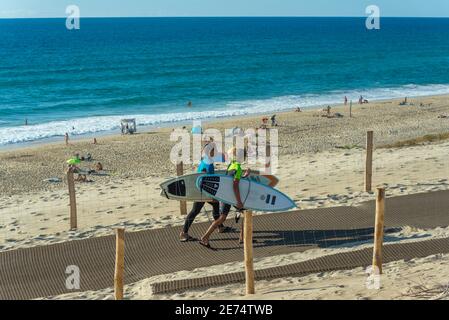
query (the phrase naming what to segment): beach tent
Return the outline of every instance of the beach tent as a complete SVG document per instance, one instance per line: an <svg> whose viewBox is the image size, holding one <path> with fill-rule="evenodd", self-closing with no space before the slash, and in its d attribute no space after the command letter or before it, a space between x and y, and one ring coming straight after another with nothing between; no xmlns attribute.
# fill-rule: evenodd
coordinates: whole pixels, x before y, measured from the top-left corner
<svg viewBox="0 0 449 320"><path fill-rule="evenodd" d="M136 120L134 119L122 119L121 122L121 130L122 134L132 134L136 132L137 131L136 124Z"/></svg>

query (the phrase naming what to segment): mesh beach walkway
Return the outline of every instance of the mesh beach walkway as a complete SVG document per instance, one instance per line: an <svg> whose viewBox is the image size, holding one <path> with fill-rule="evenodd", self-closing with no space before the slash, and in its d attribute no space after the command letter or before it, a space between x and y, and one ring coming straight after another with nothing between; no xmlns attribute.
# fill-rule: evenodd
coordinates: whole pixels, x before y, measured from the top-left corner
<svg viewBox="0 0 449 320"><path fill-rule="evenodd" d="M66 288L66 268L71 265L80 267L81 287L78 291L97 290L113 286L114 269L115 237L111 235L38 247L13 250L0 253L0 299L28 299L74 292ZM341 207L304 210L256 216L254 220L254 254L256 258L303 251L313 248L331 246L372 239L375 202L367 202L357 207ZM222 234L214 234L211 244L216 250L209 250L200 246L197 242L182 243L178 241L179 227L168 228L127 233L125 248L125 282L129 284L153 276L243 260L243 248L238 243L238 229L234 233ZM449 191L441 191L386 199L386 221L387 234L396 228L404 226L411 226L419 228L431 228L449 226ZM290 266L273 268L269 271L257 271L257 277L262 278L316 272L361 266L365 266L370 254L368 249L352 253L342 254L328 260L316 260L307 266L298 264ZM391 256L386 248L386 259L401 259L449 252L449 240L437 240L421 241L419 247L410 247L410 244L395 244ZM198 287L198 283L182 283L178 282L154 287L155 291L176 290L187 286ZM238 281L239 274L234 274L232 279L206 278L195 281L209 285ZM199 223L192 227L192 234L198 236L208 227L208 223Z"/></svg>

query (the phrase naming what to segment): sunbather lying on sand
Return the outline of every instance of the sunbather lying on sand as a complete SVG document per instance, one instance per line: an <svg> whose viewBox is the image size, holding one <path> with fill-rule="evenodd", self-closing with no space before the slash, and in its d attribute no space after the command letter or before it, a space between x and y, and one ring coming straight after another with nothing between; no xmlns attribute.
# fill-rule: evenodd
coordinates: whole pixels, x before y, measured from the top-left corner
<svg viewBox="0 0 449 320"><path fill-rule="evenodd" d="M103 165L99 162L98 162L95 167L95 171L99 172L97 171L103 171Z"/></svg>
<svg viewBox="0 0 449 320"><path fill-rule="evenodd" d="M88 182L87 177L85 174L78 174L77 178L75 178L75 181L80 182Z"/></svg>

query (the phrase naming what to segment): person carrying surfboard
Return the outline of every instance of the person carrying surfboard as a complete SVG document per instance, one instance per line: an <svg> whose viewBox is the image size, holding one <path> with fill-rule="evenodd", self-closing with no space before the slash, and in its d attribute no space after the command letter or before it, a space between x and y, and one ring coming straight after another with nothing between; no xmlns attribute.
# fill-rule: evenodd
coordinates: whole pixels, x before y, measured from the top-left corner
<svg viewBox="0 0 449 320"><path fill-rule="evenodd" d="M249 167L243 175L241 164L237 160L237 148L233 147L228 150L228 155L230 162L228 166L226 171L226 175L233 176L234 180L233 187L234 194L236 198L237 203L235 207L239 210L242 210L244 206L240 196L239 183L242 178L246 178L250 175L250 171ZM219 226L224 223L231 209L231 205L223 203L221 203L220 208L220 214L219 218L214 221L206 232L200 240L200 244L210 249L209 239L211 235L215 230Z"/></svg>
<svg viewBox="0 0 449 320"><path fill-rule="evenodd" d="M180 234L180 241L183 242L197 240L189 235L189 230L197 215L200 213L206 202L196 201L194 202L191 210L186 217L182 232ZM198 173L214 174L215 171L214 164L215 149L216 147L214 143L208 143L204 148L204 155L201 160L197 170ZM207 203L211 205L213 210L212 213L214 220L218 220L220 216L220 206L218 201L214 201L212 202L207 202ZM220 233L227 231L227 226L226 228L221 222L218 226Z"/></svg>

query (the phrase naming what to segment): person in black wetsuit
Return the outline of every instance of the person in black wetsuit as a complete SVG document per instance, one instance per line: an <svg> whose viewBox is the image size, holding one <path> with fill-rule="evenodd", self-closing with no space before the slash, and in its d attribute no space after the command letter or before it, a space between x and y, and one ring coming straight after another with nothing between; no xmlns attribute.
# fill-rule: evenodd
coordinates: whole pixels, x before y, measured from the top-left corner
<svg viewBox="0 0 449 320"><path fill-rule="evenodd" d="M192 209L186 217L182 232L180 234L180 241L183 242L196 240L188 234L189 230L197 215L200 213L206 202L202 202L196 201L198 202L194 202ZM200 163L197 170L198 173L214 174L214 167L213 158L215 155L215 147L212 143L205 146L205 154ZM212 212L214 220L216 220L220 217L219 210L220 206L218 201L211 202L207 202L207 203L211 205L213 210ZM219 229L220 234L229 230L222 224L220 224Z"/></svg>

